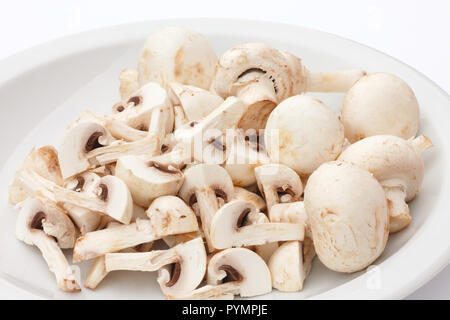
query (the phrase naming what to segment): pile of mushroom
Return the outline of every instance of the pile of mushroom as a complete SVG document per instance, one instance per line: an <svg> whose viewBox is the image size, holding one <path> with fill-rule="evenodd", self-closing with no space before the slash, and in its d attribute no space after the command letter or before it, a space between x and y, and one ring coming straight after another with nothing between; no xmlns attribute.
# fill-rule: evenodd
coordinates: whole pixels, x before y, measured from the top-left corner
<svg viewBox="0 0 450 320"><path fill-rule="evenodd" d="M419 127L419 104L412 90L402 79L387 73L368 74L360 69L336 72L317 72L306 69L300 58L262 43L247 43L231 48L218 58L205 36L184 28L171 27L158 30L149 36L141 53L136 70L126 69L119 75L121 100L113 106L111 115L99 115L86 110L66 130L57 149L47 146L32 150L18 168L9 189L9 201L19 209L15 233L19 240L40 250L60 289L72 293L81 290L62 249L73 249L73 263L94 260L83 286L92 290L104 282L108 273L119 270L158 272L157 281L166 299L231 299L235 296L250 297L265 294L274 289L287 292L300 291L305 287L315 257L332 271L348 273L364 270L382 255L390 234L407 228L414 216L407 205L419 193L425 170L421 153L433 146L429 138L417 134ZM337 115L324 103L308 95L309 91L345 93L341 114Z"/></svg>

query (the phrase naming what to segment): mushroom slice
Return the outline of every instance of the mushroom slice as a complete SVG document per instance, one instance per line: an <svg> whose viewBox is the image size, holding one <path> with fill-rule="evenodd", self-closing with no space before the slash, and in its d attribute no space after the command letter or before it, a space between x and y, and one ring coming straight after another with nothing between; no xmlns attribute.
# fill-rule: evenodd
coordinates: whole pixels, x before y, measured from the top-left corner
<svg viewBox="0 0 450 320"><path fill-rule="evenodd" d="M14 176L14 179L8 190L9 201L14 205L35 194L35 188L33 188L34 183L30 181L31 184L27 183L23 179L22 175L25 170L31 170L43 178L56 184L61 186L63 185L63 181L59 164L57 151L51 146L45 146L38 149L33 148L23 161L17 170Z"/></svg>
<svg viewBox="0 0 450 320"><path fill-rule="evenodd" d="M334 161L322 165L310 176L305 189L304 201L311 227L315 249L319 258L329 269L340 272L355 272L364 269L379 257L385 248L389 233L389 218L386 197L383 189L379 182L367 171L353 164L340 161Z"/></svg>
<svg viewBox="0 0 450 320"><path fill-rule="evenodd" d="M115 175L124 181L128 187L135 203L144 207L148 207L153 199L165 195L176 195L183 182L183 173L178 169L171 165L166 165L156 161L148 160L135 156L126 156L120 158L117 162L115 171Z"/></svg>
<svg viewBox="0 0 450 320"><path fill-rule="evenodd" d="M266 202L268 211L270 216L270 211L273 205L279 203L286 203L299 201L303 192L303 186L300 178L295 171L285 165L277 164L267 164L255 168L255 174L258 187Z"/></svg>
<svg viewBox="0 0 450 320"><path fill-rule="evenodd" d="M251 134L249 129L245 133L242 131L235 131L229 130L227 133L227 145L229 149L226 161L224 167L230 175L235 186L246 187L250 186L256 183L256 178L254 173L254 169L259 166L264 164L268 164L271 162L261 143L258 142L259 138L255 133Z"/></svg>
<svg viewBox="0 0 450 320"><path fill-rule="evenodd" d="M424 172L424 165L420 153L433 145L428 138L422 136L409 140L405 140L399 137L386 135L380 135L378 136L372 136L361 140L351 145L343 152L339 158L340 160L352 163L371 172L384 188L387 200L390 219L390 232L397 232L407 227L411 220L407 203L413 199L418 193L423 180Z"/></svg>
<svg viewBox="0 0 450 320"><path fill-rule="evenodd" d="M58 288L64 291L71 292L80 291L80 288L66 259L60 248L67 248L72 247L75 240L75 228L68 217L56 207L45 205L39 200L31 198L27 198L23 203L16 224L16 237L27 244L37 246L41 252L50 269L55 275Z"/></svg>
<svg viewBox="0 0 450 320"><path fill-rule="evenodd" d="M251 250L243 248L230 248L215 254L209 261L207 273L207 279L208 285L190 292L189 294L177 296L170 295L166 298L173 299L208 299L231 294L243 297L251 297L268 293L272 290L270 271L263 259Z"/></svg>
<svg viewBox="0 0 450 320"><path fill-rule="evenodd" d="M205 89L209 89L215 70L215 65L217 61L217 57L212 47L204 36L187 28L177 27L166 27L157 30L148 36L140 55L137 69L139 74L138 78L140 87L149 82L156 82L165 87L170 83L174 81L185 84L191 85Z"/></svg>
<svg viewBox="0 0 450 320"><path fill-rule="evenodd" d="M296 223L300 223L304 224L305 228L305 237L312 238L309 220L304 205L304 201L298 201L290 203L282 203L273 205L270 212L269 216L270 222L279 222Z"/></svg>
<svg viewBox="0 0 450 320"><path fill-rule="evenodd" d="M338 157L342 150L344 142L344 128L336 114L324 104L320 101L309 96L303 95L298 95L287 99L280 103L270 115L265 130L264 142L270 158L273 163L280 163L288 166L294 170L303 178L308 176L323 163L334 160Z"/></svg>
<svg viewBox="0 0 450 320"><path fill-rule="evenodd" d="M247 190L247 189L235 186L234 189L234 199L239 200L243 200L252 203L252 205L256 207L257 211L261 211L262 212L266 210L267 208L266 203L263 198L262 198L257 194Z"/></svg>
<svg viewBox="0 0 450 320"><path fill-rule="evenodd" d="M138 79L138 72L135 70L129 69L125 69L120 72L119 79L120 85L119 89L122 100L127 100L134 92L138 90L139 86ZM121 112L120 109L118 110L114 110L117 112Z"/></svg>
<svg viewBox="0 0 450 320"><path fill-rule="evenodd" d="M259 245L278 241L303 240L304 234L304 224L282 223L267 223L255 224L244 226L243 221L248 214L254 214L257 210L251 203L240 200L233 200L222 207L217 211L212 220L210 230L210 234L211 242L214 248L221 249L244 246Z"/></svg>
<svg viewBox="0 0 450 320"><path fill-rule="evenodd" d="M133 212L133 203L130 192L126 184L120 179L114 176L104 176L99 179L95 186L95 192L91 194L79 192L59 187L55 187L54 190L55 197L58 202L66 203L88 209L95 212L99 212L107 215L120 222L127 224L130 222Z"/></svg>
<svg viewBox="0 0 450 320"><path fill-rule="evenodd" d="M350 89L347 93L344 99L340 117L345 129L345 134L348 140L352 143L369 136L378 135L394 135L406 139L413 137L417 134L419 126L419 105L413 91L406 82L394 75L380 72L367 75L358 80Z"/></svg>
<svg viewBox="0 0 450 320"><path fill-rule="evenodd" d="M165 236L169 235L193 232L198 230L198 225L196 217L192 211L180 198L173 196L163 196L154 200L147 211L148 219L138 219L133 223L113 228L91 232L79 238L75 244L73 261L77 262L94 258L111 252L115 252L141 244L160 239Z"/></svg>
<svg viewBox="0 0 450 320"><path fill-rule="evenodd" d="M290 292L301 291L303 288L303 284L311 268L311 263L314 256L314 248L310 239L304 242L294 241L286 242L274 251L268 263L268 266L271 273L272 282L272 286L277 289L284 292Z"/></svg>
<svg viewBox="0 0 450 320"><path fill-rule="evenodd" d="M200 216L202 224L202 229L205 235L207 242L209 251L212 252L214 248L211 242L210 235L210 228L213 218L220 206L221 202L225 203L229 201L233 198L233 187L231 179L225 169L215 164L199 164L191 167L184 172L185 180L179 192L180 196L191 208L196 202L200 212ZM218 197L221 199L219 203Z"/></svg>
<svg viewBox="0 0 450 320"><path fill-rule="evenodd" d="M146 253L108 253L105 257L106 271L122 270L143 271L156 271L160 269L164 266L170 265L171 272L164 271L159 274L158 281L164 294L169 295L183 295L195 289L203 280L206 270L206 253L202 238L198 237L193 240L179 244L167 250L156 250Z"/></svg>
<svg viewBox="0 0 450 320"><path fill-rule="evenodd" d="M169 84L169 95L174 106L179 106L181 107L188 122L193 121L198 121L204 118L224 102L223 98L206 90L192 86L182 84L174 82Z"/></svg>
<svg viewBox="0 0 450 320"><path fill-rule="evenodd" d="M220 58L216 68L216 72L212 87L221 97L236 96L242 99L249 107L249 111L239 127L246 129L251 128L257 129L264 128L268 116L278 103L291 96L307 91L347 91L365 72L360 70L328 73L315 73L307 70L302 64L300 59L291 54L279 51L263 43L247 43L227 50Z"/></svg>

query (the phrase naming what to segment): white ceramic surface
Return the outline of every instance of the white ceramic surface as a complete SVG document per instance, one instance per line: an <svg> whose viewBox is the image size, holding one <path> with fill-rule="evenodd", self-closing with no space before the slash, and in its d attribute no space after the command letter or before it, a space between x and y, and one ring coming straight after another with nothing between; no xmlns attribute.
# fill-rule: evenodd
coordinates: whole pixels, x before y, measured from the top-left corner
<svg viewBox="0 0 450 320"><path fill-rule="evenodd" d="M0 249L0 278L27 292L29 296L48 298L90 298L150 299L162 297L156 283L154 273L134 272L115 272L109 275L95 292L85 289L79 294L66 294L57 290L54 279L40 255L39 251L16 240L13 233L16 214L7 200L7 187L17 166L32 146L52 144L57 146L66 126L85 109L107 114L118 99L118 74L125 67L135 67L140 48L147 34L159 27L171 25L187 26L206 35L219 54L229 47L248 41L263 41L301 57L305 65L315 70L341 70L361 67L369 72L384 71L396 74L407 81L415 92L421 106L421 132L431 138L436 147L424 153L426 172L421 194L410 204L413 220L408 229L391 237L386 250L370 271L349 275L329 271L316 259L311 273L302 292L293 294L275 292L259 298L277 299L330 298L402 298L419 287L448 264L450 257L450 220L448 199L449 191L449 171L446 165L449 161L450 143L450 128L447 123L450 116L450 101L448 95L428 79L410 67L388 56L359 44L330 34L298 27L272 23L218 19L190 19L157 21L125 25L83 33L36 47L0 62L0 107L3 115L0 119L1 144L0 163L2 170L0 174ZM338 112L343 94L314 94ZM89 263L82 263L79 276L84 280L89 269Z"/></svg>

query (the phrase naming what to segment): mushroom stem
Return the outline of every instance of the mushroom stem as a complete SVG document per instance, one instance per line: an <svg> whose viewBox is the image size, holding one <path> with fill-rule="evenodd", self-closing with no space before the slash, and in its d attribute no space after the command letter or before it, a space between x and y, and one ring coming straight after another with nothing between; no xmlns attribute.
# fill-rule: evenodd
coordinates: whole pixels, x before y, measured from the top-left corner
<svg viewBox="0 0 450 320"><path fill-rule="evenodd" d="M94 161L94 158L101 165L112 163L116 161L121 157L127 155L156 155L159 151L159 140L157 136L151 134L147 137L133 142L116 145L112 145L104 147L97 148L89 152L87 155L90 162Z"/></svg>
<svg viewBox="0 0 450 320"><path fill-rule="evenodd" d="M166 250L155 250L151 252L141 253L109 253L105 255L105 261L106 269L108 272L116 270L149 271L156 271L167 264L176 263L178 255L176 247Z"/></svg>
<svg viewBox="0 0 450 320"><path fill-rule="evenodd" d="M238 294L240 287L239 281L231 281L233 282L228 282L217 285L206 285L198 289L192 291L189 295L183 296L179 296L167 295L165 299L172 300L197 300L218 299L225 296L226 297L232 299L234 298L234 295Z"/></svg>
<svg viewBox="0 0 450 320"><path fill-rule="evenodd" d="M55 183L46 179L41 176L34 171L29 169L27 169L20 172L19 179L32 190L36 193L41 195L50 200L54 202L57 202L54 194L51 190L55 187L60 187Z"/></svg>
<svg viewBox="0 0 450 320"><path fill-rule="evenodd" d="M325 92L347 92L355 83L357 81L367 73L364 70L356 69L353 70L349 70L338 72L319 72L307 70L307 77L306 82L307 86L306 91Z"/></svg>
<svg viewBox="0 0 450 320"><path fill-rule="evenodd" d="M415 138L411 138L409 141L410 143L417 152L420 153L424 151L433 147L434 146L431 140L427 137L423 135L420 135Z"/></svg>
<svg viewBox="0 0 450 320"><path fill-rule="evenodd" d="M200 215L202 228L206 239L209 252L214 251L214 247L211 241L210 234L210 229L213 217L219 208L219 206L214 190L208 189L203 192L197 192L195 193L197 201L198 206L200 211Z"/></svg>
<svg viewBox="0 0 450 320"><path fill-rule="evenodd" d="M173 107L174 115L174 126L175 130L181 127L187 123L188 123L188 120L186 116L182 107L178 105L177 105Z"/></svg>
<svg viewBox="0 0 450 320"><path fill-rule="evenodd" d="M75 292L81 290L65 257L55 240L51 237L38 230L34 230L29 234L34 245L38 247L47 263L49 268L55 275L57 282L57 286L62 290L68 292Z"/></svg>
<svg viewBox="0 0 450 320"><path fill-rule="evenodd" d="M149 134L145 131L138 130L129 126L125 123L121 121L112 120L108 119L103 122L105 127L114 138L118 139L122 139L129 142L137 141L146 138Z"/></svg>
<svg viewBox="0 0 450 320"><path fill-rule="evenodd" d="M409 213L409 208L405 201L406 197L406 193L405 188L399 186L395 187L388 187L384 186L388 207L389 217L389 229L390 233L397 232L405 228L409 225L411 221L411 217Z"/></svg>
<svg viewBox="0 0 450 320"><path fill-rule="evenodd" d="M58 203L59 202L67 203L78 206L82 208L88 209L94 212L102 213L107 215L108 213L106 202L93 195L86 193L78 192L57 186L53 186L54 196Z"/></svg>
<svg viewBox="0 0 450 320"><path fill-rule="evenodd" d="M84 285L87 288L91 289L95 289L102 280L107 276L108 272L106 269L105 264L105 256L101 256L96 258L92 264L88 275Z"/></svg>

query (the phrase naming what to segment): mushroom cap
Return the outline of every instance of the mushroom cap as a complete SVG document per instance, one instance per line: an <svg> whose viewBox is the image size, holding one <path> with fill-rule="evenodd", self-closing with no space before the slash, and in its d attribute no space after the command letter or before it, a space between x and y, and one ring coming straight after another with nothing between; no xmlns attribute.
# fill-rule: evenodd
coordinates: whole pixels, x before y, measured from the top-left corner
<svg viewBox="0 0 450 320"><path fill-rule="evenodd" d="M186 233L184 232L175 232L179 229L181 224L183 224L183 229L188 229L192 226L191 231L198 230L198 224L196 216L190 207L181 199L175 196L161 196L153 201L147 211L147 215L151 221L151 222L156 234L169 234Z"/></svg>
<svg viewBox="0 0 450 320"><path fill-rule="evenodd" d="M224 98L235 95L236 84L245 73L251 71L259 71L264 74L265 78L269 79L273 82L274 92L277 102L281 101L292 95L301 93L304 89L304 82L303 69L301 65L301 60L291 55L282 52L264 43L247 43L232 48L228 50L220 57L216 67L216 72L212 87L215 92Z"/></svg>
<svg viewBox="0 0 450 320"><path fill-rule="evenodd" d="M265 145L272 162L284 164L292 168L302 177L308 176L324 162L335 160L340 153L344 142L344 129L336 114L320 101L309 96L303 95L298 95L285 100L276 107L270 115L267 121L265 135Z"/></svg>
<svg viewBox="0 0 450 320"><path fill-rule="evenodd" d="M139 205L147 208L150 204L152 200L160 196L177 194L183 182L183 173L175 167L164 165L155 161L149 161L136 156L125 156L118 159L116 164L115 175L124 181L130 190L134 202Z"/></svg>
<svg viewBox="0 0 450 320"><path fill-rule="evenodd" d="M144 85L130 96L127 101L127 104L133 103L131 107L127 107L124 111L113 115L114 119L125 121L127 125L133 128L148 129L151 122L153 112L158 109L162 112L166 112L167 118L163 126L166 132L171 132L173 129L174 116L171 103L165 89L161 87L158 83L151 82Z"/></svg>
<svg viewBox="0 0 450 320"><path fill-rule="evenodd" d="M32 238L28 235L33 232L43 232L46 234L55 238L60 248L73 248L77 236L75 227L69 217L57 206L49 202L44 203L35 198L28 198L20 204L22 207L18 216L16 224L16 237L20 240L30 245L34 245Z"/></svg>
<svg viewBox="0 0 450 320"><path fill-rule="evenodd" d="M200 88L209 89L214 74L217 57L213 49L206 38L202 35L186 28L178 27L167 27L159 29L148 36L140 55L137 68L139 75L138 79L141 86L151 81L159 83L164 87L174 81L195 86Z"/></svg>
<svg viewBox="0 0 450 320"><path fill-rule="evenodd" d="M161 289L165 295L177 296L187 294L196 288L202 281L206 272L207 259L205 247L201 236L194 239L180 244L173 248L176 250L179 257L177 260L179 267L177 272L177 267L173 266L173 272L169 266L165 266L159 270L157 280L160 285ZM176 283L172 283L175 277L177 277Z"/></svg>
<svg viewBox="0 0 450 320"><path fill-rule="evenodd" d="M188 85L173 82L169 84L169 94L173 105L180 105L183 109L188 121L195 121L203 119L205 117L224 102L223 98L204 89Z"/></svg>
<svg viewBox="0 0 450 320"><path fill-rule="evenodd" d="M265 294L271 291L272 287L270 271L262 258L257 254L249 249L241 248L230 248L217 253L210 259L207 274L207 280L208 284L216 285L222 282L227 278L231 278L226 270L233 270L239 274L240 278L239 283L239 293L241 297L248 297Z"/></svg>
<svg viewBox="0 0 450 320"><path fill-rule="evenodd" d="M406 189L406 201L412 200L417 194L422 183L424 175L424 164L420 155L409 141L403 139L396 136L383 135L369 137L361 140L351 145L340 155L339 160L352 163L372 173L382 186L391 187L400 186Z"/></svg>
<svg viewBox="0 0 450 320"><path fill-rule="evenodd" d="M272 280L272 286L277 289L284 292L293 292L302 290L303 286L303 282L305 275L303 268L303 261L302 244L298 241L289 241L284 243L273 252L268 263L268 267L270 271Z"/></svg>
<svg viewBox="0 0 450 320"><path fill-rule="evenodd" d="M340 161L334 161L322 165L311 175L305 188L304 201L306 211L310 222L315 249L321 261L330 269L341 272L353 272L361 270L368 266L380 256L385 247L389 232L389 218L386 197L383 189L377 180L367 171L353 164Z"/></svg>
<svg viewBox="0 0 450 320"><path fill-rule="evenodd" d="M98 147L109 144L112 138L105 128L99 123L92 121L82 121L75 124L69 129L65 133L59 148L58 150L58 154L61 171L63 178L66 179L86 170L90 167L90 164L86 154L90 151Z"/></svg>
<svg viewBox="0 0 450 320"><path fill-rule="evenodd" d="M350 142L354 142L369 136L384 134L395 135L407 139L416 135L419 125L419 107L418 102L412 90L406 82L394 75L387 73L374 73L365 76L355 83L347 93L345 97L341 111L341 120L345 128L345 135Z"/></svg>
<svg viewBox="0 0 450 320"><path fill-rule="evenodd" d="M107 197L103 199L107 204L107 209L108 215L116 220L126 224L130 223L131 219L133 215L133 202L130 191L127 186L122 180L117 177L109 175L110 176L105 176L100 179L98 186L101 190L99 197ZM105 189L100 186L105 185L107 190L106 195L104 193Z"/></svg>
<svg viewBox="0 0 450 320"><path fill-rule="evenodd" d="M224 168L215 164L198 164L189 168L184 171L184 182L179 191L179 195L184 201L190 205L192 205L193 197L197 191L200 192L204 192L207 190L213 190L222 197L224 198L225 202L229 201L233 198L234 188L230 177Z"/></svg>

